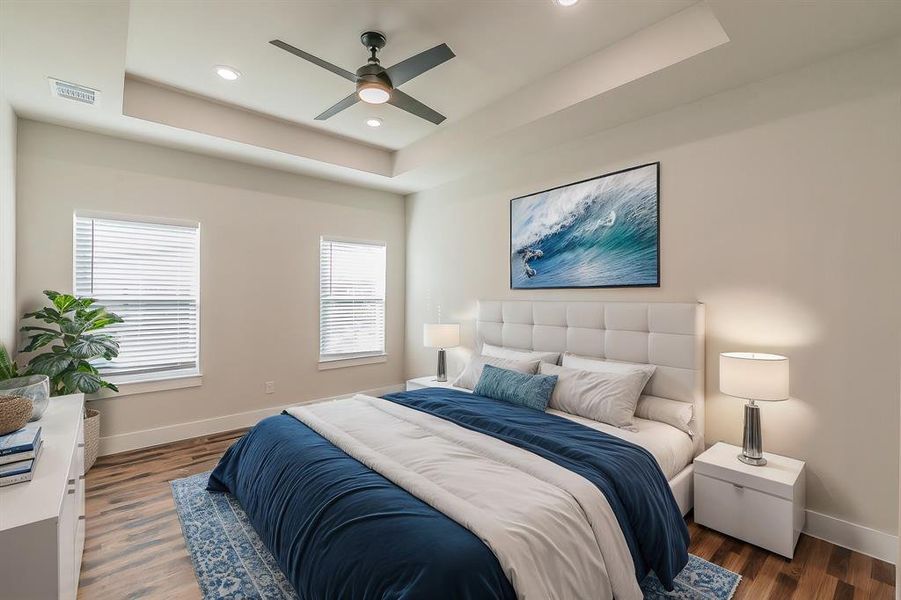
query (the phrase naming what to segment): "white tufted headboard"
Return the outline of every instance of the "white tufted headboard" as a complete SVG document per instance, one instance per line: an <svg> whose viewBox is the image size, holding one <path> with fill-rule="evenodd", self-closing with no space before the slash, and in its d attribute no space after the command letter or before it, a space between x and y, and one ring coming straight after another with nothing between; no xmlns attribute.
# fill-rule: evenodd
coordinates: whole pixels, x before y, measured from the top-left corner
<svg viewBox="0 0 901 600"><path fill-rule="evenodd" d="M531 301L483 301L479 302L476 332L478 349L484 342L505 347L573 353L619 361L654 364L657 368L646 389L647 394L694 404L692 428L697 453L703 450L704 417L705 313L704 305L699 303L662 303Z"/></svg>

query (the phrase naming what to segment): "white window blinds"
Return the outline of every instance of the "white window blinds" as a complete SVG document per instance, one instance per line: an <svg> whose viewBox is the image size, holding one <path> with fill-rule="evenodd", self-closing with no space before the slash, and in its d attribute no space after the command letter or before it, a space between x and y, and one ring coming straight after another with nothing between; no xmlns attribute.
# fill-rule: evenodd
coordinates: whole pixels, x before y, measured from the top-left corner
<svg viewBox="0 0 901 600"><path fill-rule="evenodd" d="M380 355L385 353L385 298L386 276L386 247L384 243L370 242L352 242L322 237L320 243L320 361L324 361Z"/></svg>
<svg viewBox="0 0 901 600"><path fill-rule="evenodd" d="M92 217L75 215L75 241L74 290L76 295L93 297L101 304L124 319L123 323L111 326L106 330L116 335L120 345L120 355L112 361L100 360L95 366L108 377L123 376L122 380L137 380L197 374L198 370L199 340L199 225L179 225Z"/></svg>

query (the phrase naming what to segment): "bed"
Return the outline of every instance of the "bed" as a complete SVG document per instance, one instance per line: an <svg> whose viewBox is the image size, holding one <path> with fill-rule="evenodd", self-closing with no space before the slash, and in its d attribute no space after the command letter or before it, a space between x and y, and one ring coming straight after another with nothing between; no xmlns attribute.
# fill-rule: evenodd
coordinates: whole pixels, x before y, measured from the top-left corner
<svg viewBox="0 0 901 600"><path fill-rule="evenodd" d="M540 412L458 390L432 388L374 398L359 396L340 401L296 407L260 423L228 450L210 477L209 490L232 492L301 598L610 598L641 598L638 582L652 571L667 588L687 560L688 533L681 516L690 497L691 465L681 466L704 443L657 421L641 420L637 432L606 431L606 425L551 411ZM681 402L697 403L703 384L703 307L695 304L480 302L476 340L512 347L571 352L608 359L656 364L657 370L645 392ZM692 430L703 431L703 403L693 416Z"/></svg>

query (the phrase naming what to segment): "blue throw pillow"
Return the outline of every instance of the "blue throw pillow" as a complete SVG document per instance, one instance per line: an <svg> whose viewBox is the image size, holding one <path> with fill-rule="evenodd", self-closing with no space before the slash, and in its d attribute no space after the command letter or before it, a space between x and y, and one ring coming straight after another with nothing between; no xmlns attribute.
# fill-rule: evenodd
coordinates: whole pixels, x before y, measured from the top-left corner
<svg viewBox="0 0 901 600"><path fill-rule="evenodd" d="M473 391L475 395L502 400L515 404L541 411L545 411L557 381L557 375L527 374L500 368L486 364L478 381Z"/></svg>

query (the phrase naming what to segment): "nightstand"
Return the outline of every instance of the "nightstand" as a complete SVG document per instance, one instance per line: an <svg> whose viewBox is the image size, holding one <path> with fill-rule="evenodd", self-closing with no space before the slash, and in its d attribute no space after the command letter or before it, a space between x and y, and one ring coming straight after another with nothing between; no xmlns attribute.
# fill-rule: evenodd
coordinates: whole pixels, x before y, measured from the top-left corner
<svg viewBox="0 0 901 600"><path fill-rule="evenodd" d="M766 466L751 466L739 461L737 457L742 452L742 448L719 442L696 458L694 462L694 521L699 524L761 547L791 559L805 519L805 462L765 452Z"/></svg>
<svg viewBox="0 0 901 600"><path fill-rule="evenodd" d="M411 379L406 382L406 391L410 391L430 387L453 388L451 380L444 382L438 382L433 374L432 376L427 376Z"/></svg>

